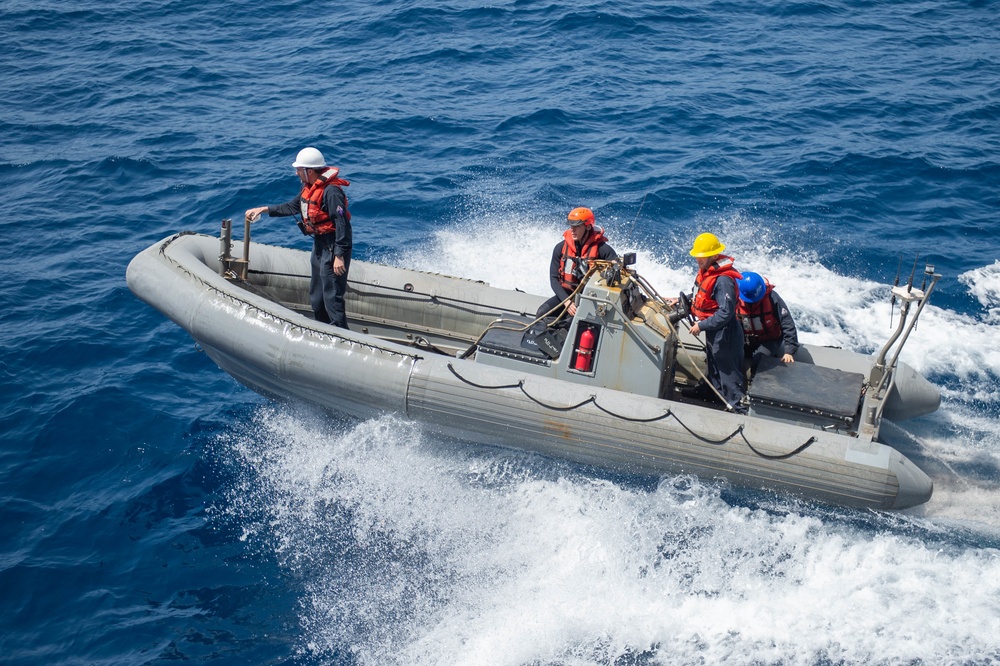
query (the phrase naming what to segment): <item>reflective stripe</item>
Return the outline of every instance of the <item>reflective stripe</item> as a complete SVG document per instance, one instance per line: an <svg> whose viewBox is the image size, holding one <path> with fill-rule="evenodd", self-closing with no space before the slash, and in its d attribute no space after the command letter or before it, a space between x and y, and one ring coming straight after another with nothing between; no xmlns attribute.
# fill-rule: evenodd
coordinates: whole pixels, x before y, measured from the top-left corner
<svg viewBox="0 0 1000 666"><path fill-rule="evenodd" d="M756 303L748 304L741 300L737 304L737 317L741 320L747 340L751 342L755 341L759 342L783 339L783 333L780 319L774 309L771 293L773 288L768 282L766 292L764 297Z"/></svg>
<svg viewBox="0 0 1000 666"><path fill-rule="evenodd" d="M692 314L699 320L709 319L719 308L719 304L712 297L716 280L724 274L735 280L742 279L742 275L733 267L733 258L724 255L720 255L721 260L704 270L699 270L694 287L694 296L692 304Z"/></svg>
<svg viewBox="0 0 1000 666"><path fill-rule="evenodd" d="M571 291L581 282L589 267L589 262L586 260L599 257L599 247L607 241L601 228L592 227L578 256L576 249L576 243L571 230L565 230L563 237L563 248L560 263L560 280L564 289Z"/></svg>

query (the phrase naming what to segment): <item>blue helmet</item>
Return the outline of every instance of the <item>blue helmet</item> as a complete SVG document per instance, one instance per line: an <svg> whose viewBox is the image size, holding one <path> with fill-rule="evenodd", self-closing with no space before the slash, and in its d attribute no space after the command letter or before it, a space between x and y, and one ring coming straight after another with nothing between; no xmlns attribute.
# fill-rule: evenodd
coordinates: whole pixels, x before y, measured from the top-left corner
<svg viewBox="0 0 1000 666"><path fill-rule="evenodd" d="M749 304L755 303L762 299L766 293L766 282L758 273L746 271L742 273L743 278L737 281L741 300Z"/></svg>

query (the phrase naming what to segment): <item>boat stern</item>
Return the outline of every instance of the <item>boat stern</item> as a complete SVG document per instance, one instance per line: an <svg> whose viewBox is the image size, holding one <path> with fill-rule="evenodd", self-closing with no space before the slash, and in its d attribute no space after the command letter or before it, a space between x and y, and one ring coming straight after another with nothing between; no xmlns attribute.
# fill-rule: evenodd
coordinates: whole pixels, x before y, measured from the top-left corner
<svg viewBox="0 0 1000 666"><path fill-rule="evenodd" d="M933 483L930 477L905 456L892 448L888 469L890 473L895 475L898 485L898 490L894 502L890 508L896 510L910 508L928 502L933 492Z"/></svg>
<svg viewBox="0 0 1000 666"><path fill-rule="evenodd" d="M932 413L939 408L941 400L939 389L909 365L899 362L894 371L894 378L891 389L886 398L882 415L885 419L896 422L914 418Z"/></svg>

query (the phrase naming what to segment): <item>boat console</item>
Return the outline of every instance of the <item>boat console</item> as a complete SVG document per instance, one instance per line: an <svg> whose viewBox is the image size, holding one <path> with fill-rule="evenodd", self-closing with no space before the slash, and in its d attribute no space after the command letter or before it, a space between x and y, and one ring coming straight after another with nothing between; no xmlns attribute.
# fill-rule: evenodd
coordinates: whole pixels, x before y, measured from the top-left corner
<svg viewBox="0 0 1000 666"><path fill-rule="evenodd" d="M677 334L668 320L670 314L662 300L654 297L641 288L636 275L627 268L634 254L626 257L612 262L597 262L577 294L577 313L571 320L556 321L552 317L536 321L527 317L506 315L493 323L478 343L475 359L477 363L529 372L582 384L604 387L652 397L667 397L671 389Z"/></svg>

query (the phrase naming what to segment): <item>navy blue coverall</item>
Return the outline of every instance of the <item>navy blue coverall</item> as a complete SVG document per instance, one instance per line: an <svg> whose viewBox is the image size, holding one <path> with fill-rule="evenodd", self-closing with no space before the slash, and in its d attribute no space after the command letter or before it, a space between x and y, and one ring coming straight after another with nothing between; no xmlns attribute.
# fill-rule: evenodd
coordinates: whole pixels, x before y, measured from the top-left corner
<svg viewBox="0 0 1000 666"><path fill-rule="evenodd" d="M345 217L346 199L344 192L339 186L329 185L324 189L321 207L335 224L335 231L314 236L313 249L311 259L310 303L317 321L329 323L342 328L348 328L344 298L346 292L352 249L352 231L350 223ZM301 197L297 197L290 201L276 206L268 206L268 216L273 217L301 215ZM343 257L346 271L338 277L333 271L334 257Z"/></svg>
<svg viewBox="0 0 1000 666"><path fill-rule="evenodd" d="M737 286L734 279L726 275L720 275L716 280L711 298L719 304L718 310L706 319L697 322L700 330L704 332L707 352L707 376L710 382L737 413L745 413L746 407L741 403L745 394L742 366L744 355L744 335L742 325L736 316L737 296Z"/></svg>

